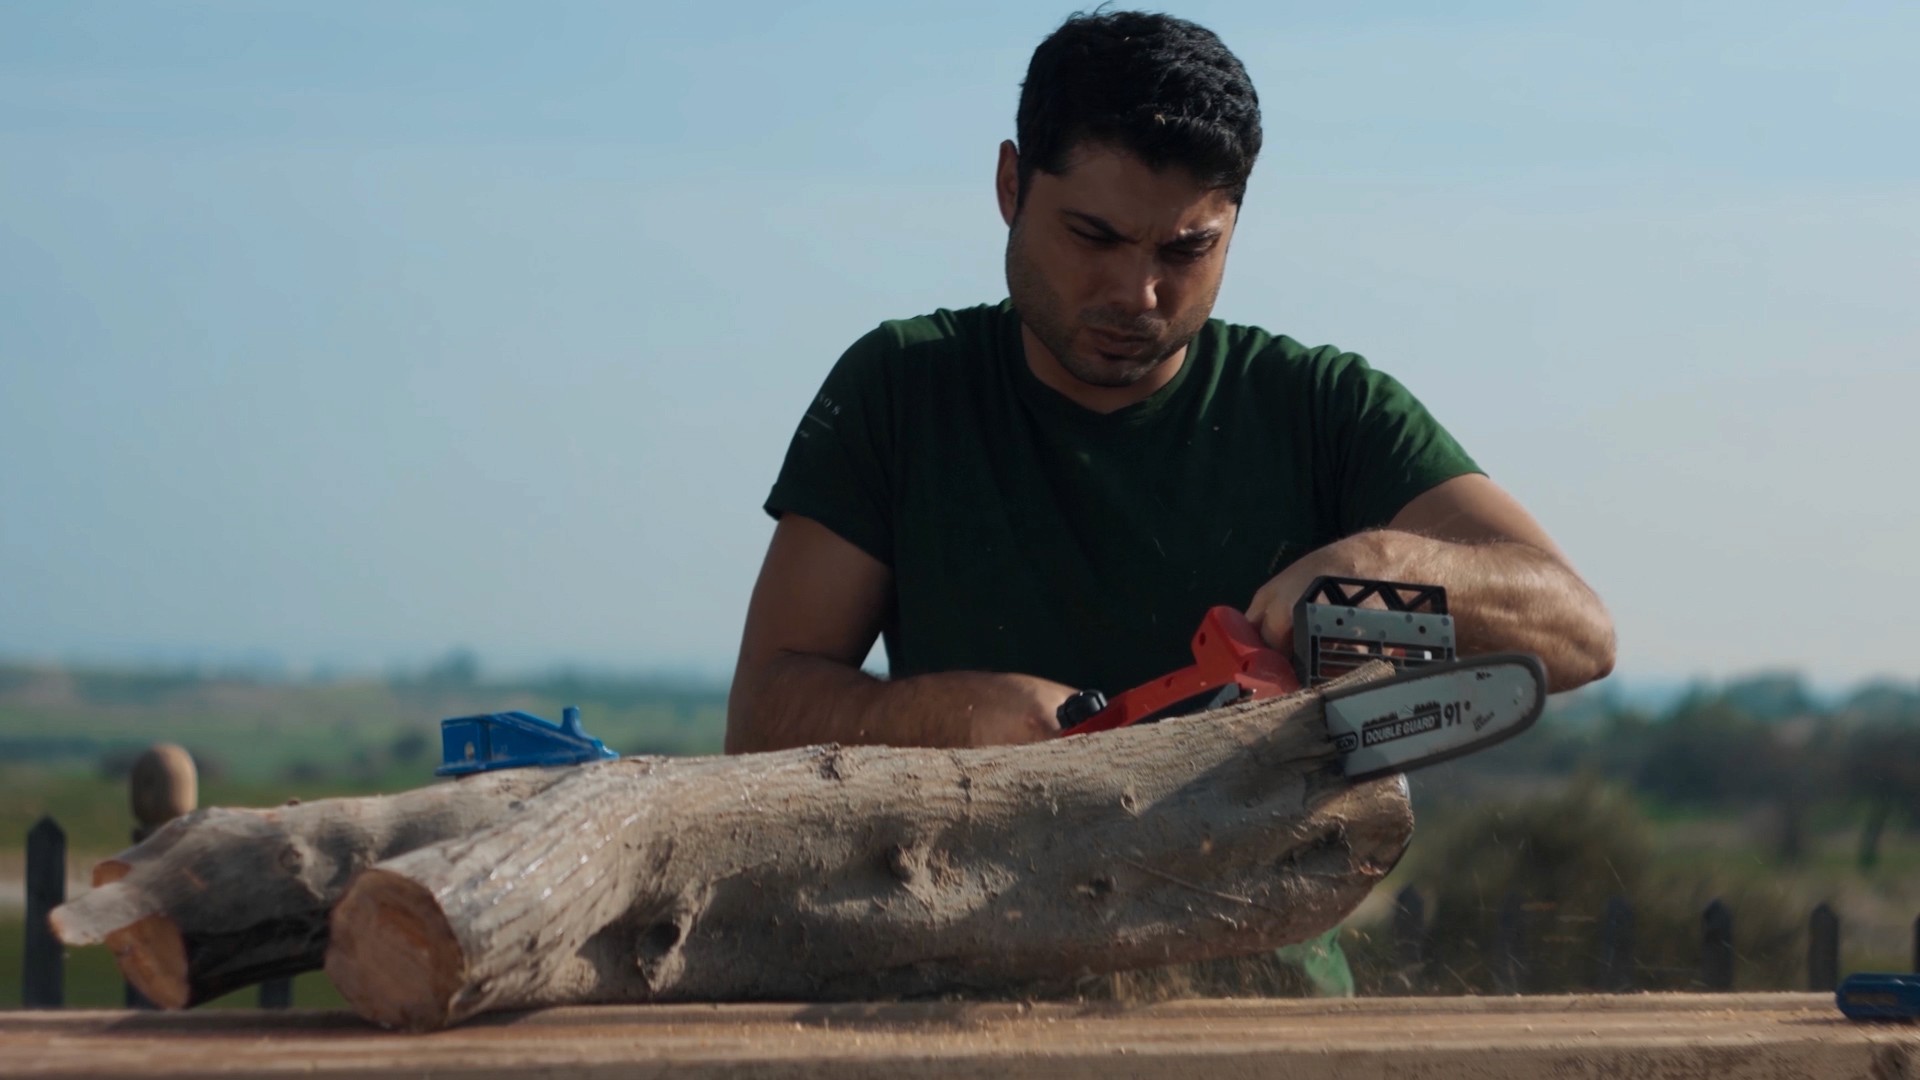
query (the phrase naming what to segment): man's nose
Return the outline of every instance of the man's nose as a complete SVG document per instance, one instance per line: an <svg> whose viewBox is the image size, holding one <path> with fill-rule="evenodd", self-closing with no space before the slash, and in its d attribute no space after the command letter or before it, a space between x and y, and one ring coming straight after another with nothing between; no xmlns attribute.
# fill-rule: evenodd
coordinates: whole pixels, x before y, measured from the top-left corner
<svg viewBox="0 0 1920 1080"><path fill-rule="evenodd" d="M1137 257L1124 260L1124 265L1115 268L1116 272L1111 279L1107 290L1109 306L1130 316L1136 316L1152 312L1157 308L1161 283L1160 270L1154 259Z"/></svg>

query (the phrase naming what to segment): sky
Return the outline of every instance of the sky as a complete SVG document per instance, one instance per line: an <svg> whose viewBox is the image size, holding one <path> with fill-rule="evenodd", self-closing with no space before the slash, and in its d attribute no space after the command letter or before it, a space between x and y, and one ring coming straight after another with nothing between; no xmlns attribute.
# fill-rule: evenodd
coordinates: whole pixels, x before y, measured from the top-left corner
<svg viewBox="0 0 1920 1080"><path fill-rule="evenodd" d="M759 509L803 407L840 351L880 320L1002 298L1004 244L990 181L1031 49L1074 8L1031 3L554 4L291 2L26 2L0 6L0 656L20 659L280 665L292 672L414 664L465 646L495 670L563 666L726 675L771 523ZM1920 673L1920 76L1920 5L1905 3L1345 4L1219 1L1166 7L1216 30L1247 66L1262 99L1267 146L1251 182L1216 315L1357 352L1401 379L1550 530L1615 614L1623 680L1798 670L1825 684Z"/></svg>

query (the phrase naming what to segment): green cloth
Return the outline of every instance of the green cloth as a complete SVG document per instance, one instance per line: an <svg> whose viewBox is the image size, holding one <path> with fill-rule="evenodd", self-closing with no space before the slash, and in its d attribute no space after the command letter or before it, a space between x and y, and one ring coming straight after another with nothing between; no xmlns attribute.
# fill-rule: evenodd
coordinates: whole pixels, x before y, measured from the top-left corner
<svg viewBox="0 0 1920 1080"><path fill-rule="evenodd" d="M1298 557L1345 535L1387 524L1408 501L1449 478L1478 470L1474 462L1406 389L1356 355L1213 319L1198 333L1176 378L1149 398L1106 416L1086 410L1039 381L1025 364L1017 314L1004 302L881 324L844 353L800 423L765 509L811 517L891 567L895 587L884 635L891 676L953 670L1020 672L1116 694L1191 663L1190 640L1207 608L1221 603L1245 609L1257 588Z"/></svg>
<svg viewBox="0 0 1920 1080"><path fill-rule="evenodd" d="M1355 987L1349 964L1339 941L1340 928L1336 926L1318 937L1276 949L1275 956L1301 972L1313 996L1319 998L1345 998L1355 996Z"/></svg>

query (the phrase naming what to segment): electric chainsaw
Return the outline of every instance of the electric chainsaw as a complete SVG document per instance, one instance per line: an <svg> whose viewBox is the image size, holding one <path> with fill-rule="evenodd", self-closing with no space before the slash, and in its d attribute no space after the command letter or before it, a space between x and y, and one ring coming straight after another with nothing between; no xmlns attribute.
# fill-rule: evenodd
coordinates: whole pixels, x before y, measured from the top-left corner
<svg viewBox="0 0 1920 1080"><path fill-rule="evenodd" d="M1080 690L1057 710L1063 735L1089 734L1313 688L1372 661L1386 661L1399 671L1389 680L1326 694L1325 720L1348 778L1361 780L1422 767L1488 747L1522 732L1539 717L1546 697L1545 671L1531 654L1491 654L1463 660L1456 657L1454 628L1443 587L1332 577L1313 581L1294 609L1294 658L1268 647L1245 615L1227 605L1210 608L1191 642L1195 664L1109 699L1098 690Z"/></svg>

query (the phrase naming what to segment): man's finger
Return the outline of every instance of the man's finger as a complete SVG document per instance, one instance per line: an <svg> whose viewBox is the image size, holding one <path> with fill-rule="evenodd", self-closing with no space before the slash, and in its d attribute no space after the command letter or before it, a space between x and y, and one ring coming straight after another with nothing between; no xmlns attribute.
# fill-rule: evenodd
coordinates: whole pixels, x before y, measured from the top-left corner
<svg viewBox="0 0 1920 1080"><path fill-rule="evenodd" d="M1290 651L1292 646L1292 624L1291 611L1284 606L1272 605L1261 619L1249 619L1258 627L1261 637L1269 647L1283 651Z"/></svg>
<svg viewBox="0 0 1920 1080"><path fill-rule="evenodd" d="M1269 585L1263 585L1255 594L1247 608L1245 613L1249 621L1259 626L1263 621L1267 603Z"/></svg>

